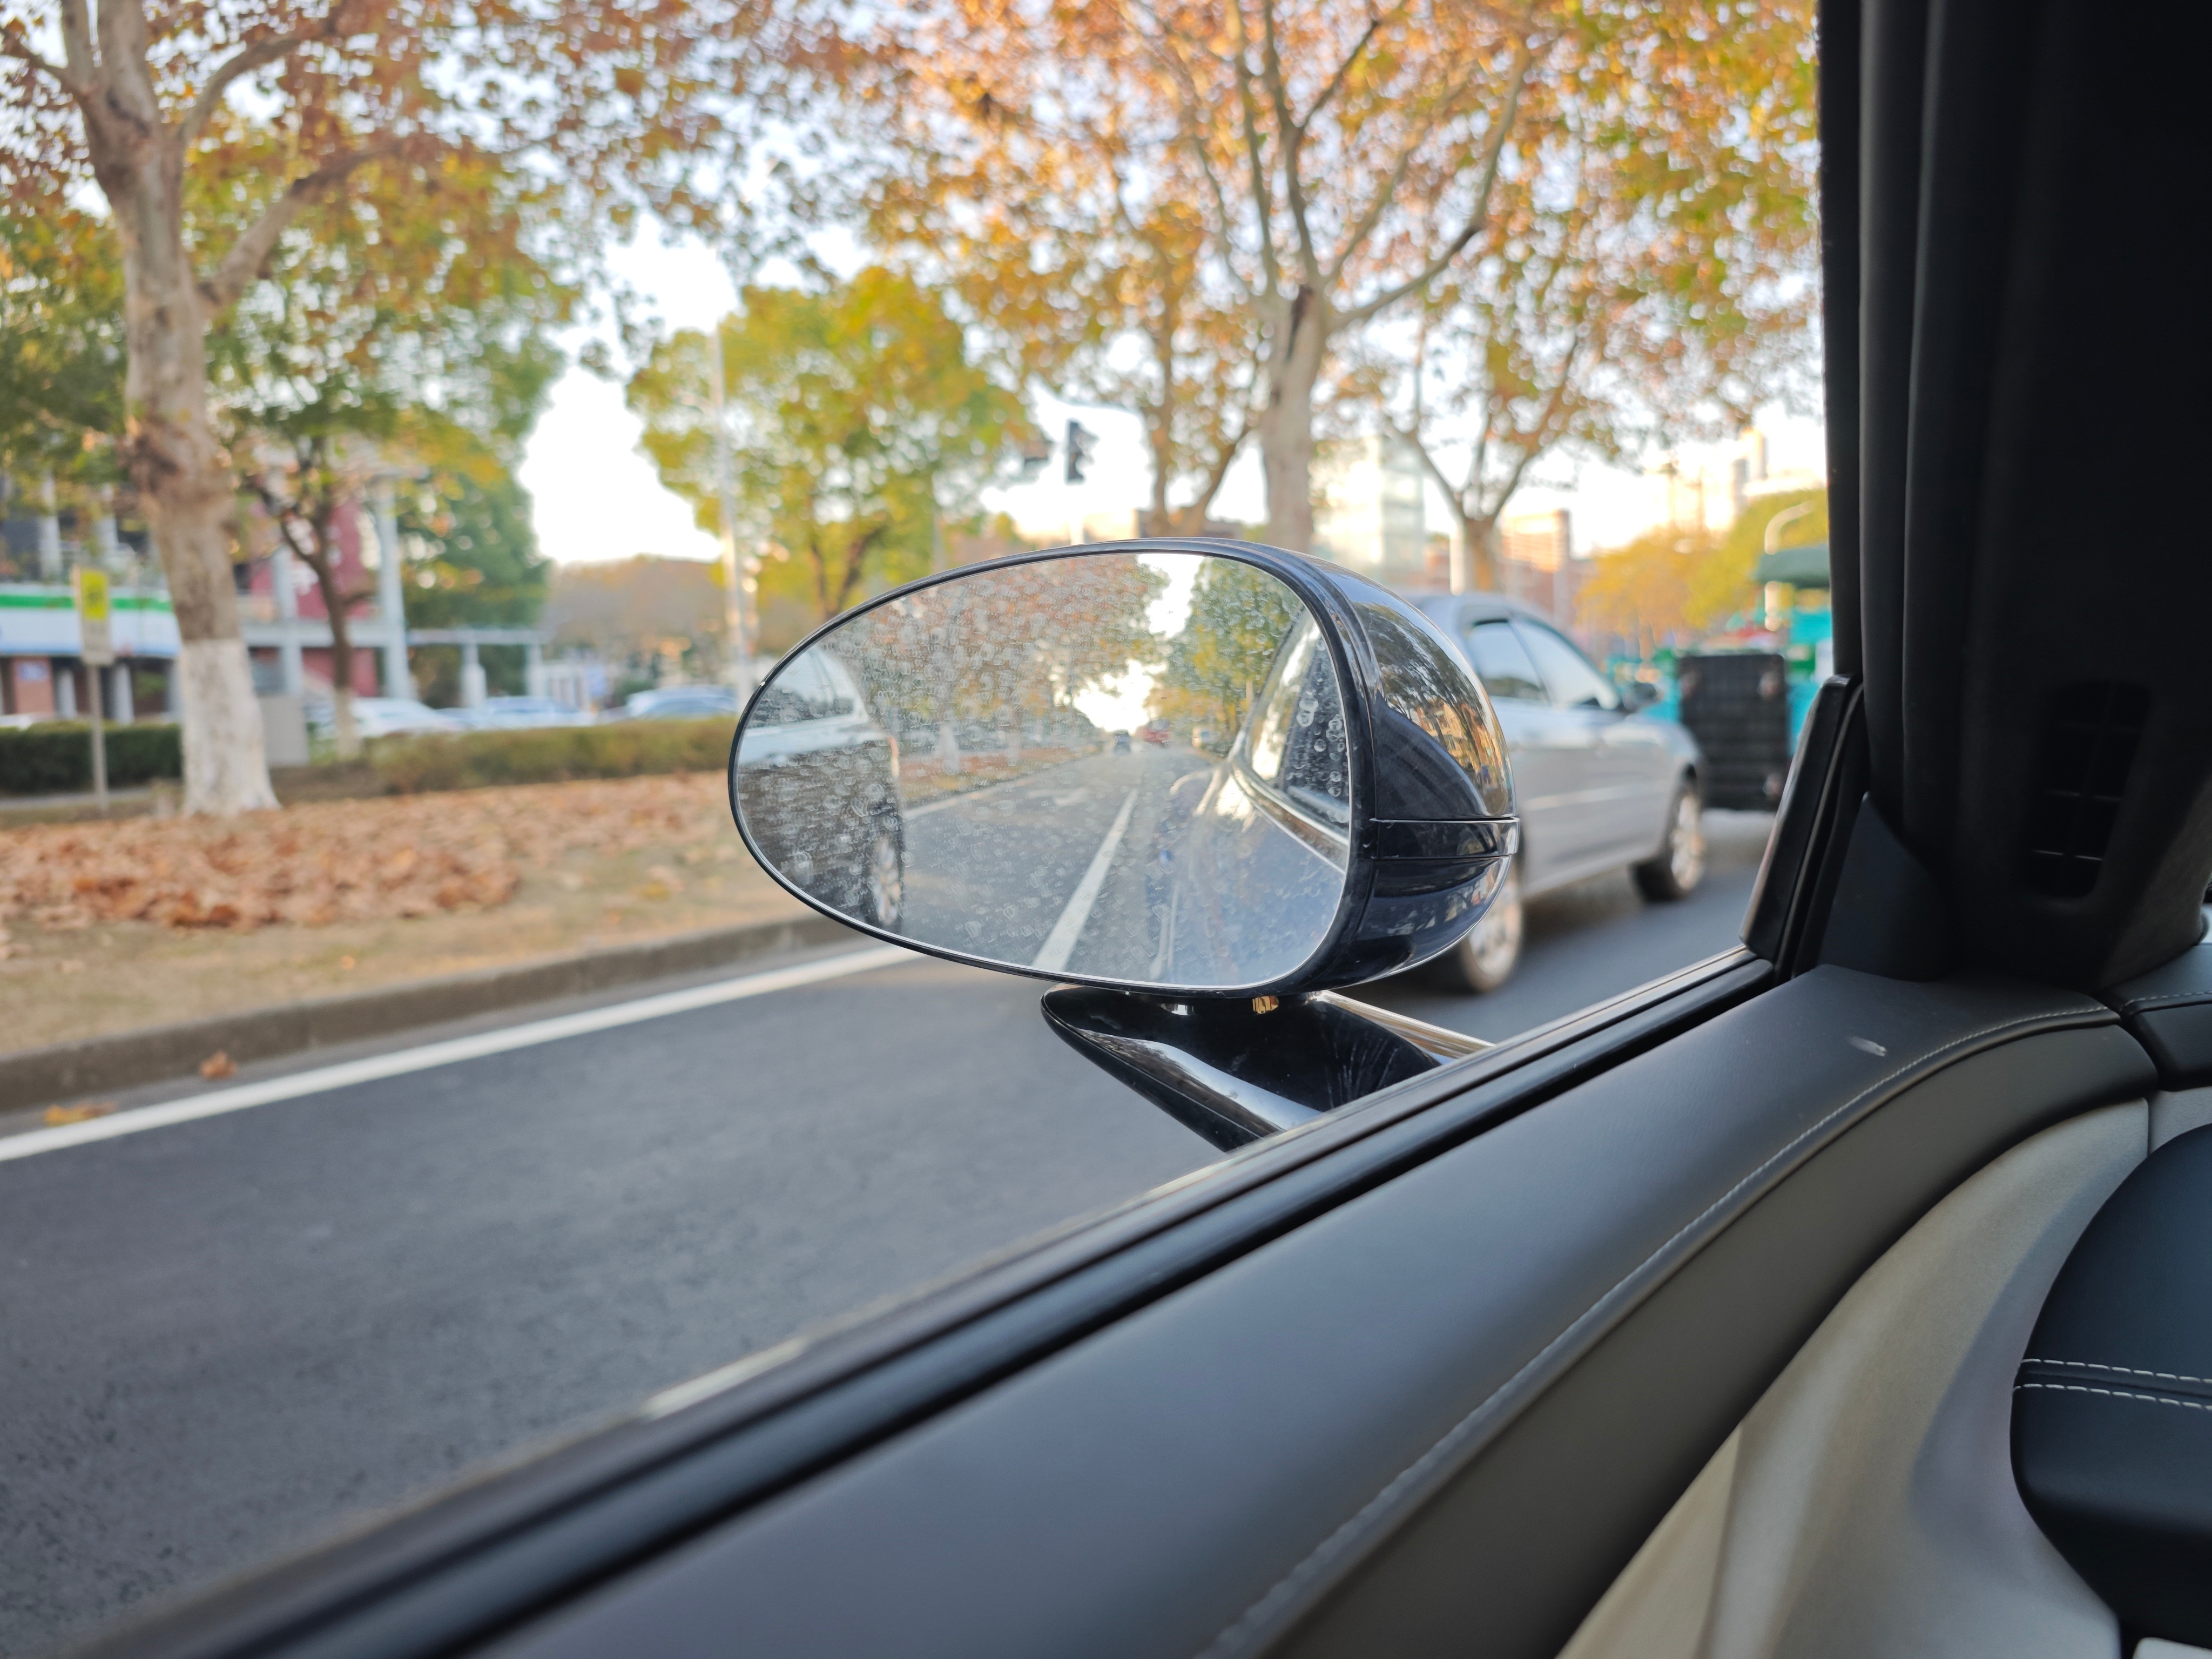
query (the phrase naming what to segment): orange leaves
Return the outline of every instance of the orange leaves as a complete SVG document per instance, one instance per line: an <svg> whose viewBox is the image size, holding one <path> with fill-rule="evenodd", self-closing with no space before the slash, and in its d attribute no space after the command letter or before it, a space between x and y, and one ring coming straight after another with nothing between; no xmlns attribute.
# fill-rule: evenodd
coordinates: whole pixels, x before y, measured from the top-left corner
<svg viewBox="0 0 2212 1659"><path fill-rule="evenodd" d="M270 925L310 926L493 908L511 900L526 874L571 853L606 855L674 847L679 855L733 836L718 775L684 775L303 805L286 811L224 820L188 818L40 826L0 835L0 922L27 920L49 931L137 919L171 927L246 930Z"/></svg>

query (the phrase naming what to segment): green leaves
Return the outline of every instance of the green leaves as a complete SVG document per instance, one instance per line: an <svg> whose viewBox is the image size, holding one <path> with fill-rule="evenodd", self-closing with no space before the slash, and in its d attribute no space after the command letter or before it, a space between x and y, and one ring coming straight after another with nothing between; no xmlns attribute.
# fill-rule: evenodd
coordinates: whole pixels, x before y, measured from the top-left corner
<svg viewBox="0 0 2212 1659"><path fill-rule="evenodd" d="M907 277L872 267L822 291L747 287L741 313L723 323L716 343L697 331L681 332L659 344L629 384L628 402L647 423L643 447L667 486L691 502L702 529L724 530L712 356L718 344L731 451L730 488L738 541L768 544L763 586L804 593L819 619L837 613L870 590L926 571L939 517L963 512L1029 430L1019 401L969 359L963 334L935 297Z"/></svg>
<svg viewBox="0 0 2212 1659"><path fill-rule="evenodd" d="M118 476L107 439L122 428L124 372L123 275L103 226L91 216L63 203L51 203L37 212L0 214L0 463L89 483L110 483Z"/></svg>

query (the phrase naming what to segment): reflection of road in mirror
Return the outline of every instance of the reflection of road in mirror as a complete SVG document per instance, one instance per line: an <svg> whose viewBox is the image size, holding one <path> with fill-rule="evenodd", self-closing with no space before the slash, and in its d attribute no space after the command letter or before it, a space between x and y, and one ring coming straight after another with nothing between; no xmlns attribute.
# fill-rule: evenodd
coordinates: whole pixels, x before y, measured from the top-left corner
<svg viewBox="0 0 2212 1659"><path fill-rule="evenodd" d="M1104 752L1024 778L915 808L908 813L907 902L902 932L918 941L1006 963L1106 977L1149 978L1158 946L1145 874L1174 785L1185 775L1210 773L1211 763L1191 750L1144 746L1125 753Z"/></svg>
<svg viewBox="0 0 2212 1659"><path fill-rule="evenodd" d="M817 905L897 937L1008 968L1170 986L1224 989L1279 982L1325 942L1344 893L1349 785L1341 694L1318 630L1290 587L1257 567L1210 554L1100 551L982 568L908 592L851 615L775 668L745 719L734 779L741 821L764 864ZM1254 699L1265 701L1264 738L1248 761L1225 761L1261 717Z"/></svg>

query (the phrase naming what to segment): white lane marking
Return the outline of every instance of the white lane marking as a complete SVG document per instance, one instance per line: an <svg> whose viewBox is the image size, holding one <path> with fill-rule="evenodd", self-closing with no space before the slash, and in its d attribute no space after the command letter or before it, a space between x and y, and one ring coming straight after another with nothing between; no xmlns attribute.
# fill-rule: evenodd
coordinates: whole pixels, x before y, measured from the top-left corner
<svg viewBox="0 0 2212 1659"><path fill-rule="evenodd" d="M1127 826L1139 790L1133 787L1125 799L1108 833L1074 892L1031 966L1045 972L1063 972L1097 896Z"/></svg>
<svg viewBox="0 0 2212 1659"><path fill-rule="evenodd" d="M879 945L808 963L303 1072L88 1121L0 1139L0 1163L428 1069L841 977L924 958L897 945Z"/></svg>

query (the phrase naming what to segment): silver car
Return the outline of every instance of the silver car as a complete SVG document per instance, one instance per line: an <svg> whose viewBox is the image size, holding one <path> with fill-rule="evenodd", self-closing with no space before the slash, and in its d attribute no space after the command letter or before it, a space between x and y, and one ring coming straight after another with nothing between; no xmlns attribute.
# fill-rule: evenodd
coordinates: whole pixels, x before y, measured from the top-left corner
<svg viewBox="0 0 2212 1659"><path fill-rule="evenodd" d="M1445 634L1481 680L1496 707L1510 755L1522 848L1507 885L1477 927L1437 969L1467 991L1486 992L1500 986L1513 971L1522 948L1522 900L1626 866L1648 899L1680 900L1697 886L1705 869L1698 747L1684 726L1632 708L1572 642L1530 608L1494 594L1431 594L1409 597Z"/></svg>

